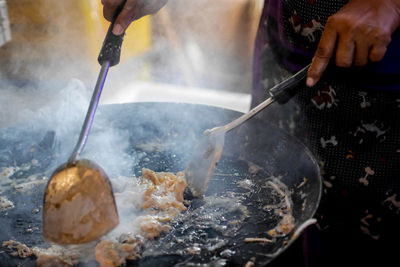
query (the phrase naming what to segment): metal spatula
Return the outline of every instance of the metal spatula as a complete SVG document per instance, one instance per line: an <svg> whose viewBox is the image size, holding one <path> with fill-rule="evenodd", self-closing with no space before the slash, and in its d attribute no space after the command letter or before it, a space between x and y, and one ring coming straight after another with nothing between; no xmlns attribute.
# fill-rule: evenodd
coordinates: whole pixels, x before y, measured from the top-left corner
<svg viewBox="0 0 400 267"><path fill-rule="evenodd" d="M44 196L43 219L43 233L45 240L61 244L77 244L89 242L97 239L111 230L119 224L118 214L111 184L108 177L102 168L90 160L84 159L77 159L84 147L89 134L101 93L109 67L119 64L122 41L124 34L117 36L112 33L113 23L111 23L98 58L101 68L82 129L77 143L72 154L66 163L57 168L51 177L47 185Z"/></svg>
<svg viewBox="0 0 400 267"><path fill-rule="evenodd" d="M185 175L189 188L194 196L200 196L204 194L207 189L210 180L214 172L216 166L221 156L224 146L225 134L243 123L277 100L283 102L291 97L292 91L297 85L305 79L310 64L309 64L291 77L276 85L269 91L271 96L266 100L245 114L225 125L205 130L199 141L195 147L193 156L185 168Z"/></svg>

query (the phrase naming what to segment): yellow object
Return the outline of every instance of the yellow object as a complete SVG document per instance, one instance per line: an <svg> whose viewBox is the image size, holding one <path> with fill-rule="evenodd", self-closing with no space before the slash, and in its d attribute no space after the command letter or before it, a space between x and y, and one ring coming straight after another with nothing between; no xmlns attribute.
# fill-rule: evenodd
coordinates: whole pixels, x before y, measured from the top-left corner
<svg viewBox="0 0 400 267"><path fill-rule="evenodd" d="M85 22L88 35L89 48L96 58L99 52L110 23L103 18L102 13L102 6L100 0L86 0L82 2L83 15ZM121 55L121 62L129 58L136 56L145 52L150 48L152 43L151 32L151 16L146 16L135 22L133 26L129 27L124 38L123 47Z"/></svg>

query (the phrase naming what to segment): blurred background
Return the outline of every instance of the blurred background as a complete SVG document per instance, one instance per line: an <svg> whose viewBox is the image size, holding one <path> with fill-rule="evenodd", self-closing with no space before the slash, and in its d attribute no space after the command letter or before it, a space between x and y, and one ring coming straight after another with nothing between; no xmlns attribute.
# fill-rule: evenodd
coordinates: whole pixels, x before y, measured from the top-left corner
<svg viewBox="0 0 400 267"><path fill-rule="evenodd" d="M125 103L140 101L188 102L220 106L244 112L248 110L250 105L252 51L263 0L169 0L166 6L154 15L145 17L133 23L127 32L122 48L121 63L110 69L101 99L101 104ZM0 127L18 121L28 108L31 114L48 103L56 100L61 101L59 92L68 87L72 80L79 83L78 89L89 99L93 90L100 67L97 62L97 57L109 24L102 16L102 6L100 0L0 0L0 108Z"/></svg>

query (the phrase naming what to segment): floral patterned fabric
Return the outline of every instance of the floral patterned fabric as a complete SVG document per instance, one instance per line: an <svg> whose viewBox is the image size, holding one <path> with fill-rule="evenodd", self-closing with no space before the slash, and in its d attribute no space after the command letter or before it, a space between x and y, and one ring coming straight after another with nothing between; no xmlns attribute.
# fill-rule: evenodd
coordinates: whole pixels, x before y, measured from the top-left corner
<svg viewBox="0 0 400 267"><path fill-rule="evenodd" d="M400 90L387 90L377 82L378 89L368 88L362 76L337 77L325 75L317 85L310 89L304 85L289 103L282 105L276 104L262 113L259 117L274 123L297 137L307 145L319 160L324 180L323 196L316 217L318 221L316 229L308 229L308 236L304 237L304 258L309 266L328 266L338 264L342 266L363 262L369 267L373 260L382 260L381 255L389 255L395 243L400 235ZM254 87L252 105L256 105L269 96L267 89L310 62L327 18L341 8L348 1L340 0L281 0L266 1L256 41L254 63ZM341 255L347 255L350 259L344 261ZM328 264L326 256L330 259Z"/></svg>

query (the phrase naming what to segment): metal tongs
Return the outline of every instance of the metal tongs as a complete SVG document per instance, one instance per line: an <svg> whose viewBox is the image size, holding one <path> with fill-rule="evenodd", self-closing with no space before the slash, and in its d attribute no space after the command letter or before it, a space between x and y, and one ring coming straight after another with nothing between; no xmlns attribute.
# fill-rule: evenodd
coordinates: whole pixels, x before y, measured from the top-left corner
<svg viewBox="0 0 400 267"><path fill-rule="evenodd" d="M194 153L185 170L185 175L189 188L194 196L201 196L206 192L210 180L223 151L225 136L226 133L242 124L267 107L276 101L281 102L287 101L295 92L291 91L301 82L304 81L308 70L311 64L309 64L291 77L276 85L268 91L271 96L263 102L257 106L233 121L225 125L205 130L199 141L194 148Z"/></svg>
<svg viewBox="0 0 400 267"><path fill-rule="evenodd" d="M108 71L109 67L119 64L120 59L121 47L123 40L124 34L117 36L112 33L113 23L111 23L104 41L98 58L101 68L85 119L81 131L78 141L70 157L66 163L58 167L52 175L47 185L44 196L43 219L43 233L45 240L61 244L77 244L86 243L97 239L110 231L119 224L119 220L115 200L111 184L108 177L102 168L95 163L87 159L77 159L84 147L90 131Z"/></svg>

